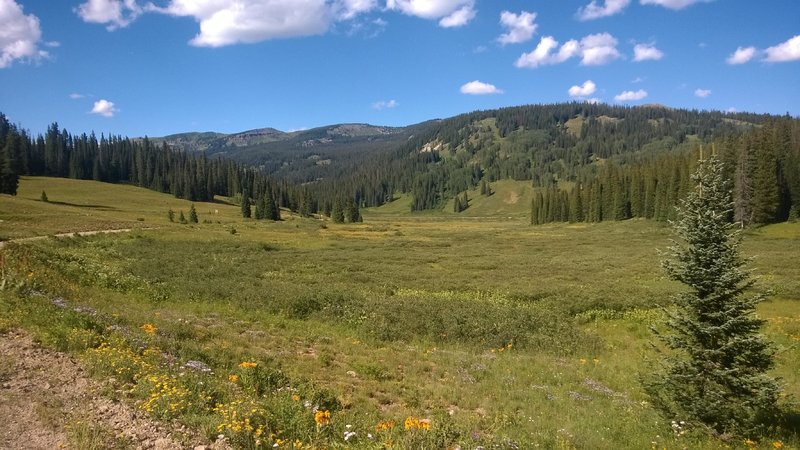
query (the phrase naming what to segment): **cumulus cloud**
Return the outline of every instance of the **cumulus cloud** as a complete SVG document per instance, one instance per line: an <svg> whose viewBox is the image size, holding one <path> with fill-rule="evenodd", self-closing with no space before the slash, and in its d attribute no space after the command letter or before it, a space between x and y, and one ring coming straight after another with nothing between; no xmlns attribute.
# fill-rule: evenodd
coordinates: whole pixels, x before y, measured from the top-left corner
<svg viewBox="0 0 800 450"><path fill-rule="evenodd" d="M631 0L605 0L602 5L598 4L597 0L592 0L589 4L579 9L576 14L577 20L585 21L597 19L614 15L623 11L629 4Z"/></svg>
<svg viewBox="0 0 800 450"><path fill-rule="evenodd" d="M694 95L697 97L702 98L706 98L711 95L711 90L698 88L694 91Z"/></svg>
<svg viewBox="0 0 800 450"><path fill-rule="evenodd" d="M693 4L703 2L714 1L712 0L640 0L641 5L656 5L664 7L670 9L675 10L679 10L687 7Z"/></svg>
<svg viewBox="0 0 800 450"><path fill-rule="evenodd" d="M387 9L392 10L397 10L407 15L414 16L430 20L439 19L439 25L446 28L463 26L470 22L475 16L476 12L474 8L474 0L387 0L386 5Z"/></svg>
<svg viewBox="0 0 800 450"><path fill-rule="evenodd" d="M796 35L785 42L772 47L767 48L765 51L766 57L763 59L768 62L786 62L800 60L800 35Z"/></svg>
<svg viewBox="0 0 800 450"><path fill-rule="evenodd" d="M644 90L641 89L637 91L624 91L614 97L614 100L618 102L633 101L640 100L647 97L648 93Z"/></svg>
<svg viewBox="0 0 800 450"><path fill-rule="evenodd" d="M189 43L195 46L206 47L218 47L240 43L252 43L272 39L316 35L326 33L337 12L342 17L348 16L348 3L339 2L332 6L321 0L172 0L165 8L151 7L153 10L179 17L192 17L200 24L200 32ZM359 7L360 3L350 2L350 8Z"/></svg>
<svg viewBox="0 0 800 450"><path fill-rule="evenodd" d="M756 48L751 46L752 47L738 47L736 51L729 56L726 60L727 64L732 65L744 64L752 59L756 56L757 50Z"/></svg>
<svg viewBox="0 0 800 450"><path fill-rule="evenodd" d="M596 84L591 80L586 80L581 86L575 85L569 88L568 92L570 97L577 98L583 98L588 97L596 92Z"/></svg>
<svg viewBox="0 0 800 450"><path fill-rule="evenodd" d="M372 108L377 110L390 109L397 107L399 104L396 100L392 99L393 100L383 101L379 101L372 104Z"/></svg>
<svg viewBox="0 0 800 450"><path fill-rule="evenodd" d="M559 43L551 36L543 36L536 48L531 52L522 54L514 64L518 67L535 68L544 65L559 64L573 57L581 57L581 65L603 65L621 57L616 47L618 40L608 33L600 33L586 36L579 41L571 39L559 47Z"/></svg>
<svg viewBox="0 0 800 450"><path fill-rule="evenodd" d="M514 64L518 67L523 67L534 68L547 65L559 64L576 55L579 50L579 45L577 41L571 40L566 43L559 48L559 42L551 36L543 36L535 49L528 53L523 53Z"/></svg>
<svg viewBox="0 0 800 450"><path fill-rule="evenodd" d="M136 3L136 0L88 0L75 8L75 12L86 22L93 23L106 24L106 28L110 31L128 26L132 22L143 12L143 8Z"/></svg>
<svg viewBox="0 0 800 450"><path fill-rule="evenodd" d="M639 62L649 60L658 60L662 59L664 55L662 51L657 48L654 44L638 44L634 46L634 61Z"/></svg>
<svg viewBox="0 0 800 450"><path fill-rule="evenodd" d="M617 40L613 36L607 33L601 33L586 36L581 41L581 47L582 59L581 64L586 65L603 65L621 57L620 53L616 50Z"/></svg>
<svg viewBox="0 0 800 450"><path fill-rule="evenodd" d="M463 26L467 24L476 16L476 12L472 6L464 6L451 14L443 18L439 21L439 25L444 28L454 28Z"/></svg>
<svg viewBox="0 0 800 450"><path fill-rule="evenodd" d="M34 14L24 15L22 6L12 0L0 0L0 68L7 68L16 60L37 60L48 57L48 53L38 47L41 38L41 31L38 18Z"/></svg>
<svg viewBox="0 0 800 450"><path fill-rule="evenodd" d="M499 89L494 85L476 80L464 84L460 87L460 92L464 94L477 95L502 94L503 90Z"/></svg>
<svg viewBox="0 0 800 450"><path fill-rule="evenodd" d="M103 99L95 101L92 109L89 113L100 115L104 117L112 117L118 110L113 102Z"/></svg>
<svg viewBox="0 0 800 450"><path fill-rule="evenodd" d="M503 11L500 16L500 24L509 31L500 35L496 40L502 45L526 42L532 38L536 30L538 25L533 22L538 14L523 11L519 14L515 14L508 11Z"/></svg>

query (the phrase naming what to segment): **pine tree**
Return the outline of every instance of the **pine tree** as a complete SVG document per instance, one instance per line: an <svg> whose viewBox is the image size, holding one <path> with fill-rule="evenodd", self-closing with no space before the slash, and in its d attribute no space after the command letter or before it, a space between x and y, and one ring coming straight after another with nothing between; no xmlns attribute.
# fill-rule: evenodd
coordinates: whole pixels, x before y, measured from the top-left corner
<svg viewBox="0 0 800 450"><path fill-rule="evenodd" d="M748 436L759 431L761 426L774 415L780 389L776 380L764 373L773 366L774 360L768 341L758 332L764 321L754 316L755 307L764 297L760 295L745 296L745 292L755 281L744 267L745 261L739 255L740 236L727 219L733 207L729 182L722 178L722 164L713 157L701 162L692 178L696 185L678 209L678 220L675 224L676 233L684 243L676 242L670 249L670 258L663 263L669 277L686 285L688 289L676 298L676 308L668 311L665 333L658 335L671 351L665 358L663 370L646 380L645 386L654 403L668 419L683 420L696 425L703 424L718 433L730 433Z"/></svg>
<svg viewBox="0 0 800 450"><path fill-rule="evenodd" d="M188 219L190 223L198 223L198 218L196 210L194 204L191 204L189 212L189 219Z"/></svg>
<svg viewBox="0 0 800 450"><path fill-rule="evenodd" d="M274 199L271 187L267 184L266 190L262 200L263 215L263 219L271 220L276 221L280 220L280 211Z"/></svg>
<svg viewBox="0 0 800 450"><path fill-rule="evenodd" d="M334 223L344 223L345 219L341 201L338 197L334 202L332 207L331 218Z"/></svg>
<svg viewBox="0 0 800 450"><path fill-rule="evenodd" d="M47 195L45 191L46 190L43 190L40 196L40 201L45 202L45 203L49 202L48 196Z"/></svg>
<svg viewBox="0 0 800 450"><path fill-rule="evenodd" d="M362 222L362 220L358 206L356 202L352 199L348 199L346 203L347 203L344 212L347 222L353 223Z"/></svg>
<svg viewBox="0 0 800 450"><path fill-rule="evenodd" d="M170 222L174 222L175 216L175 215L174 211L170 208L168 211L167 215ZM43 190L43 195L45 195L44 192Z"/></svg>
<svg viewBox="0 0 800 450"><path fill-rule="evenodd" d="M242 218L252 218L252 212L249 194L247 191L242 192L241 207Z"/></svg>
<svg viewBox="0 0 800 450"><path fill-rule="evenodd" d="M19 172L20 136L12 129L5 140L4 148L0 148L0 193L16 195L19 182Z"/></svg>
<svg viewBox="0 0 800 450"><path fill-rule="evenodd" d="M187 222L186 218L182 210L181 209L179 216L179 223L184 224L188 223Z"/></svg>

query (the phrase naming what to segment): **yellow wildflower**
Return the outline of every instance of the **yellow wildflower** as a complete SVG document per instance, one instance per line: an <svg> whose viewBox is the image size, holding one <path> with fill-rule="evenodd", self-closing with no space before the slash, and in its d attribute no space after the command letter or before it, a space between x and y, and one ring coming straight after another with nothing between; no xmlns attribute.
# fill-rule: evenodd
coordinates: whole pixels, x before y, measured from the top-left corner
<svg viewBox="0 0 800 450"><path fill-rule="evenodd" d="M772 444L772 445L775 449L779 449L783 448L783 444L782 441L774 441Z"/></svg>
<svg viewBox="0 0 800 450"><path fill-rule="evenodd" d="M395 421L381 421L375 426L376 431L380 432L381 431L385 431L393 429L395 425Z"/></svg>
<svg viewBox="0 0 800 450"><path fill-rule="evenodd" d="M155 334L158 328L154 325L149 323L144 323L140 328L146 333L151 334Z"/></svg>
<svg viewBox="0 0 800 450"><path fill-rule="evenodd" d="M239 364L239 367L244 368L253 368L257 366L257 364L256 362L244 361Z"/></svg>
<svg viewBox="0 0 800 450"><path fill-rule="evenodd" d="M319 410L315 412L314 419L317 425L318 426L322 426L329 425L331 420L331 412L327 410L323 411Z"/></svg>
<svg viewBox="0 0 800 450"><path fill-rule="evenodd" d="M228 377L229 381L234 383L238 382L239 378L239 376L235 374L230 374Z"/></svg>
<svg viewBox="0 0 800 450"><path fill-rule="evenodd" d="M296 394L293 394L291 397L292 400L294 401L298 401L300 400L300 396Z"/></svg>

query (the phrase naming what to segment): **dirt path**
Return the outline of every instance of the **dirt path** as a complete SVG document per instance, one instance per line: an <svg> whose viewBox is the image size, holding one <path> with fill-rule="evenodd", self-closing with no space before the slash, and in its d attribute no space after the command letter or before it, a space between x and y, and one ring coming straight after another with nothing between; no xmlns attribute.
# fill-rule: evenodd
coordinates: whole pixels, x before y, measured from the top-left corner
<svg viewBox="0 0 800 450"><path fill-rule="evenodd" d="M77 232L63 233L45 236L39 236L24 238L14 239L7 241L0 241L0 251L4 248L7 243L17 243L33 241L46 239L52 236L57 237L69 237L77 235L80 236L89 236L99 234L108 234L128 232L134 230L130 228L125 229L120 229L98 230ZM148 230L153 228L139 228L142 230Z"/></svg>
<svg viewBox="0 0 800 450"><path fill-rule="evenodd" d="M0 335L0 436L0 449L51 449L75 447L157 449L211 449L215 446L205 445L193 434L179 426L153 421L142 412L128 405L116 402L100 395L103 386L86 375L81 367L71 356L39 347L25 332L16 331ZM69 426L73 431L68 435Z"/></svg>

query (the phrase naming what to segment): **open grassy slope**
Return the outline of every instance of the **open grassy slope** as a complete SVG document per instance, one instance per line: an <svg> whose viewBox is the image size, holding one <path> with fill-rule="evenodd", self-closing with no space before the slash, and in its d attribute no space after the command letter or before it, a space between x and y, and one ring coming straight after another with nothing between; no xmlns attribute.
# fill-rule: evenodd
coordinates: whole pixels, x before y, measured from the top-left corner
<svg viewBox="0 0 800 450"><path fill-rule="evenodd" d="M42 177L22 177L17 196L0 195L0 238L7 239L80 231L121 228L161 226L167 221L167 210L173 209L177 215L182 211L187 215L191 203L171 196L133 186L89 181ZM200 203L195 205L199 218L227 223L240 218L239 208L225 203ZM47 192L48 202L40 201L42 191Z"/></svg>
<svg viewBox="0 0 800 450"><path fill-rule="evenodd" d="M664 278L657 250L669 246L670 230L662 224L644 221L530 227L527 217L526 183L494 183L495 196L477 199L465 213L409 214L405 198L364 213L365 223L340 225L297 217L273 224L240 219L237 206L199 203L200 225L169 224L166 209L188 211L188 202L135 188L69 180L23 179L19 198L0 197L1 233L19 236L137 223L150 228L127 234L44 240L5 248L6 285L18 288L0 290L0 330L24 326L49 345L73 351L100 377L110 378L110 361L134 361L139 378L114 377L123 398L162 418L179 420L212 436L223 433L243 448L255 446L254 434L235 430L225 412L239 401L270 412L246 416L268 427L260 445L287 448L298 438L308 448L477 448L745 448L744 442L713 439L695 430L680 436L649 405L637 377L653 367L649 328L678 286ZM800 248L800 224L786 223L746 233L744 253L756 256L756 272L776 294L758 309L777 348L777 375L783 378L787 394L800 396L800 269L795 262ZM174 398L147 388L150 374L203 395L195 404L170 410ZM121 337L137 346L156 347L178 365L143 364L153 353L115 350ZM796 431L783 428L754 445L765 449L780 441L785 449L800 446ZM171 378L172 370L192 359L213 367L214 373ZM50 304L54 296L98 312L91 319ZM330 424L320 426L304 402L332 411ZM407 417L430 420L431 430L403 429ZM267 377L259 382L240 362L254 361ZM43 204L37 200L43 186L51 199L73 205ZM355 440L343 441L346 431L357 432ZM515 192L518 203L503 203ZM45 296L30 296L30 287ZM256 384L267 390L256 396Z"/></svg>

